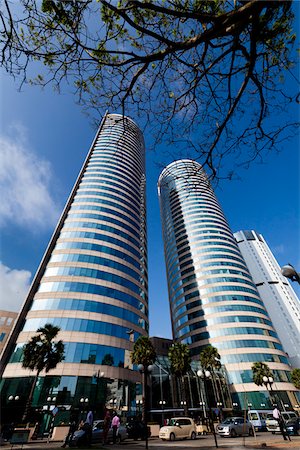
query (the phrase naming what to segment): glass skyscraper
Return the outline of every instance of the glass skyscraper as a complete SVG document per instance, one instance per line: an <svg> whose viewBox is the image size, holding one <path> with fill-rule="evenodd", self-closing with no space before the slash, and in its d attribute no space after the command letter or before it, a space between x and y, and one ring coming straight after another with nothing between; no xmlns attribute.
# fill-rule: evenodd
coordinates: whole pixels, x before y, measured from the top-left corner
<svg viewBox="0 0 300 450"><path fill-rule="evenodd" d="M140 374L133 370L130 359L133 343L139 336L148 334L147 250L145 195L145 152L143 134L131 119L117 114L107 114L101 124L37 272L28 296L18 318L16 326L4 353L3 363L5 368L2 382L3 408L6 404L8 395L18 395L21 410L28 395L31 373L21 367L22 347L38 328L48 323L58 326L60 330L58 338L63 340L65 347L65 360L46 376L42 374L35 390L33 407L45 409L49 398L58 406L63 405L63 409L82 409L82 403L101 410L110 403L120 411L129 411L135 399L135 382L140 381Z"/></svg>
<svg viewBox="0 0 300 450"><path fill-rule="evenodd" d="M217 348L221 356L221 361L226 368L233 397L242 408L247 407L247 401L257 408L262 404L272 406L265 386L259 387L253 383L251 368L254 362L266 362L273 371L275 381L273 389L280 392L282 403L293 407L298 402L294 394L296 390L290 382L290 368L288 359L275 330L220 206L201 165L190 160L180 160L170 164L161 173L158 184L163 232L173 337L175 341L188 344L194 359L209 344Z"/></svg>

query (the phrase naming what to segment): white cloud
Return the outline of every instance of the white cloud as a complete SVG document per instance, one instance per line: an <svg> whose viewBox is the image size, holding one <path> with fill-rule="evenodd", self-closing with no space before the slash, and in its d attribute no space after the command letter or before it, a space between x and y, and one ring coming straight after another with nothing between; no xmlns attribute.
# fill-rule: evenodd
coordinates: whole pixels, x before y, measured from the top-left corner
<svg viewBox="0 0 300 450"><path fill-rule="evenodd" d="M24 226L32 230L51 227L57 219L59 211L53 199L49 188L52 176L50 163L42 159L29 148L26 137L26 130L23 126L12 126L13 137L0 135L0 147L1 151L0 172L0 187L2 194L2 199L0 205L0 226L4 226L14 224Z"/></svg>
<svg viewBox="0 0 300 450"><path fill-rule="evenodd" d="M22 270L12 269L6 266L0 261L0 284L1 288L0 301L0 309L11 311L19 312L20 309L24 301L30 286L31 272L26 270Z"/></svg>

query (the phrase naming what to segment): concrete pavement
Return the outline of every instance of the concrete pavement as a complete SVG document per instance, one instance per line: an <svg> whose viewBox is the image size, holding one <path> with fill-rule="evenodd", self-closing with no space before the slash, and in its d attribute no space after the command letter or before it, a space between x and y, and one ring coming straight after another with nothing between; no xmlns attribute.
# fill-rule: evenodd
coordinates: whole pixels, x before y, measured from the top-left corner
<svg viewBox="0 0 300 450"><path fill-rule="evenodd" d="M270 433L261 433L253 438L218 438L218 448L229 450L255 450L264 448L267 450L290 450L288 449L300 450L300 436L292 436L290 441L284 441L282 437L277 435L275 436ZM164 442L156 438L149 438L148 445L149 450L186 450L190 449L205 450L212 450L216 448L214 441L212 436L202 436L193 441L189 440L170 442ZM44 441L32 441L22 446L18 444L12 447L9 443L2 443L1 446L3 449L24 450L28 449L33 450L56 450L61 448L62 442L50 442ZM145 441L141 441L125 440L121 445L113 444L108 444L104 446L100 444L93 444L91 448L97 450L145 450ZM80 449L85 450L85 446Z"/></svg>

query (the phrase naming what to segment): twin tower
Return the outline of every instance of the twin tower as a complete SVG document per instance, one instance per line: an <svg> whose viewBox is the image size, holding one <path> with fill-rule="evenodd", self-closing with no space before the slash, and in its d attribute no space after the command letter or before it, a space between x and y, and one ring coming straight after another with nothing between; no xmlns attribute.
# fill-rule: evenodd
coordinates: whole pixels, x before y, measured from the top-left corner
<svg viewBox="0 0 300 450"><path fill-rule="evenodd" d="M35 406L43 405L53 392L61 396L61 403L73 406L92 398L95 387L104 378L109 381L111 399L121 399L123 410L128 411L134 401L133 386L140 381L140 374L132 368L130 359L133 343L139 336L148 334L148 304L145 151L143 137L139 129L131 119L115 114L107 114L102 122L46 251L3 354L3 371L2 392L12 395L28 395L31 373L21 367L22 347L39 328L48 322L60 328L59 338L65 343L65 359L57 368L39 380L34 398ZM181 160L172 163L161 172L158 184L166 263L173 337L175 341L188 344L194 359L208 343L217 348L227 372L232 393L242 397L247 392L249 401L254 401L259 389L252 381L251 368L254 362L267 362L277 379L277 390L291 393L296 390L290 382L290 367L287 357L219 204L203 170L199 164L190 160Z"/></svg>

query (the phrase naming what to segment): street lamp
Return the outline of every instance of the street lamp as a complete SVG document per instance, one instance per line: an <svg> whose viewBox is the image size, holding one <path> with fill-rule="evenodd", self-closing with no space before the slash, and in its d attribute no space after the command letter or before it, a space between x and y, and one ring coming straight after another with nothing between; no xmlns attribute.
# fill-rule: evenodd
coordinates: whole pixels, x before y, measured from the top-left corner
<svg viewBox="0 0 300 450"><path fill-rule="evenodd" d="M197 376L199 377L203 380L204 386L205 396L207 400L207 402L209 398L207 394L206 384L208 379L212 376L211 375L210 371L206 370L202 371L204 370L199 369L197 372ZM211 412L211 409L208 403L209 418L210 422L210 427L212 431L214 436L215 444L216 448L218 448L218 446L216 434L214 425Z"/></svg>
<svg viewBox="0 0 300 450"><path fill-rule="evenodd" d="M114 409L115 408L117 403L117 399L110 399L109 402L112 409Z"/></svg>
<svg viewBox="0 0 300 450"><path fill-rule="evenodd" d="M146 433L145 440L145 448L148 450L148 436L147 415L147 398L146 394L147 382L147 375L151 373L153 369L153 365L144 366L143 364L138 364L138 369L142 375L142 401L143 405L142 412L142 421L144 422L145 426L145 435Z"/></svg>
<svg viewBox="0 0 300 450"><path fill-rule="evenodd" d="M281 268L281 272L283 276L284 276L292 281L297 281L300 285L300 275L291 264L287 264Z"/></svg>
<svg viewBox="0 0 300 450"><path fill-rule="evenodd" d="M219 410L220 414L219 420L222 422L222 406L223 406L222 402L217 402L217 409Z"/></svg>
<svg viewBox="0 0 300 450"><path fill-rule="evenodd" d="M141 399L139 400L140 399L136 400L136 404L138 408L137 408L138 410L139 415L141 411L141 409L143 402Z"/></svg>
<svg viewBox="0 0 300 450"><path fill-rule="evenodd" d="M206 417L205 404L206 403L201 401L199 404L201 408L202 406L203 410L203 415L205 419Z"/></svg>
<svg viewBox="0 0 300 450"><path fill-rule="evenodd" d="M269 394L270 400L273 407L274 404L273 391L272 386L274 382L274 381L273 377L264 375L262 379L265 386Z"/></svg>
<svg viewBox="0 0 300 450"><path fill-rule="evenodd" d="M164 400L160 400L159 403L162 409L162 425L164 425L164 406L166 405L166 401Z"/></svg>
<svg viewBox="0 0 300 450"><path fill-rule="evenodd" d="M12 396L14 395L10 395L8 398L9 401L14 401L12 400L17 401L18 401L20 397L18 395Z"/></svg>
<svg viewBox="0 0 300 450"><path fill-rule="evenodd" d="M273 393L272 386L274 382L274 381L273 377L269 376L269 377L265 375L262 379L265 386L269 393L270 399L273 404Z"/></svg>

